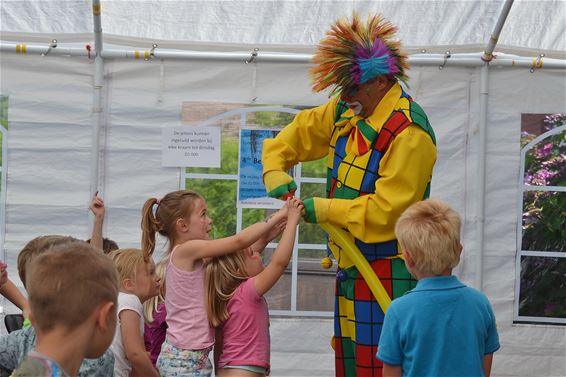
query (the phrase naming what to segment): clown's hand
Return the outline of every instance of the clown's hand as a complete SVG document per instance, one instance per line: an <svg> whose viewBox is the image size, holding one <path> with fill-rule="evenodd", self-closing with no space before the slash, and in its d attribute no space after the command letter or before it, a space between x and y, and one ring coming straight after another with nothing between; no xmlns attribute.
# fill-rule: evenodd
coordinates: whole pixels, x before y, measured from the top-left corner
<svg viewBox="0 0 566 377"><path fill-rule="evenodd" d="M295 181L287 174L282 171L274 170L266 172L263 176L263 179L268 196L274 198L286 199L293 196L297 188Z"/></svg>
<svg viewBox="0 0 566 377"><path fill-rule="evenodd" d="M304 210L303 217L306 222L313 223L323 223L328 221L328 213L331 201L332 200L324 198L316 197L311 198L304 199Z"/></svg>

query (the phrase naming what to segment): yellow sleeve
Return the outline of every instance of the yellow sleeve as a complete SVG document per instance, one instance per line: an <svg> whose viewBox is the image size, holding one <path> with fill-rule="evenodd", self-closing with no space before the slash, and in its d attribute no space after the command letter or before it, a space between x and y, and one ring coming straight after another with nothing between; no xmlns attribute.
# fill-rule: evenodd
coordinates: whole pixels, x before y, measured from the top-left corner
<svg viewBox="0 0 566 377"><path fill-rule="evenodd" d="M433 167L437 156L436 147L427 133L418 126L412 125L398 135L380 162L380 171L381 178L377 180L374 193L351 200L345 199L331 199L328 216L330 223L346 228L358 239L368 243L382 242L395 239L394 230L395 222L404 210L414 203L422 199L428 183L431 179Z"/></svg>
<svg viewBox="0 0 566 377"><path fill-rule="evenodd" d="M336 106L338 98L333 98L325 104L314 108L301 111L297 114L292 122L288 125L273 139L268 139L264 140L262 155L263 173L274 170L286 171L299 162L315 160L323 157L328 154L329 144L334 123L334 118Z"/></svg>

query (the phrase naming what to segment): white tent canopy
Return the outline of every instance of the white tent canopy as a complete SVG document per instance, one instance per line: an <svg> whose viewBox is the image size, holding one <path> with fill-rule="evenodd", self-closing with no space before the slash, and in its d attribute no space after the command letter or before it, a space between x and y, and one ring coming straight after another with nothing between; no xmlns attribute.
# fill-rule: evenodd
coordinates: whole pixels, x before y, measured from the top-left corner
<svg viewBox="0 0 566 377"><path fill-rule="evenodd" d="M504 1L333 1L225 1L102 1L101 18L105 51L150 50L157 43L156 52L249 52L258 47L260 53L310 54L333 20L357 10L361 14L380 12L398 26L400 39L414 58L429 54L465 54L476 62L468 66L412 64L408 93L426 110L438 138L438 159L433 177L432 194L447 201L462 214L464 253L456 272L470 286L482 281L482 288L494 306L502 347L495 355L492 376L565 376L566 333L565 326L514 324L516 269L518 206L522 193L519 186L521 114L565 112L566 1L514 1L498 41L494 60L489 67L489 81L484 82L478 53L484 51L503 7ZM108 208L104 234L124 247L139 247L140 208L144 200L179 188L181 169L161 167L161 126L187 123L184 112L196 103L244 105L287 105L312 106L325 102L327 94L311 94L304 55L295 63L233 61L159 58L151 59L104 59L99 106L95 105L95 63L86 56L85 44L94 41L91 1L61 1L3 0L0 6L1 73L0 95L8 97L8 171L5 209L6 249L12 279L17 276L15 258L24 243L41 234L69 234L88 239L90 230L86 204L90 196L93 130L100 123L99 175L94 185L101 190ZM328 376L333 374L333 356L328 342L332 332L332 321L301 317L272 319L273 376ZM529 66L495 68L505 56L529 58L536 69L532 73ZM56 38L58 51L68 48L82 53L40 56L32 46L46 47ZM482 146L482 99L487 101L486 144ZM486 165L483 200L478 183L482 162ZM27 44L28 54L16 54L16 44ZM549 57L563 69L545 69ZM485 232L483 247L478 239L478 228ZM535 60L544 54L542 70ZM485 199L485 215L479 208Z"/></svg>
<svg viewBox="0 0 566 377"><path fill-rule="evenodd" d="M311 52L328 28L329 22L357 10L361 14L378 11L398 26L400 39L410 52L424 50L443 54L448 47L454 52L472 52L483 51L499 15L504 1L401 0L361 1L327 0L294 1L252 0L238 1L232 0L166 1L102 1L102 26L107 43L144 47L156 43L162 47L212 50L239 49L244 46L272 50ZM93 21L90 1L73 0L69 1L3 0L1 21L3 40L49 43L54 38L62 42L80 42L92 40ZM545 54L550 57L564 58L566 47L564 17L566 13L565 1L542 0L538 1L515 1L498 44L498 51L528 55Z"/></svg>

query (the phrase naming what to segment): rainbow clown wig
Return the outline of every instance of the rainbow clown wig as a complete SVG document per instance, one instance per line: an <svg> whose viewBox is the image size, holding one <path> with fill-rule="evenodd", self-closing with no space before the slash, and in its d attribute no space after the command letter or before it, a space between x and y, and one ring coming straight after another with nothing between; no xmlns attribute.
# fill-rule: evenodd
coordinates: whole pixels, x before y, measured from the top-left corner
<svg viewBox="0 0 566 377"><path fill-rule="evenodd" d="M358 14L354 12L352 20L340 19L333 25L325 38L321 40L312 61L315 66L310 70L313 82L312 88L316 93L334 85L332 93L337 94L343 91L348 91L379 76L385 75L394 77L404 82L408 79L404 71L408 69L407 56L400 51L400 41L394 39L397 28L380 15L369 16L365 25L361 22Z"/></svg>

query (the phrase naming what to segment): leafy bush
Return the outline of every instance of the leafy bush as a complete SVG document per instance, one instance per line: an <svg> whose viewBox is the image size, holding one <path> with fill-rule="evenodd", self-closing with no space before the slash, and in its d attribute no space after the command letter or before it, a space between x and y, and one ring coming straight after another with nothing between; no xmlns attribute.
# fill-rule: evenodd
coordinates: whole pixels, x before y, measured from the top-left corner
<svg viewBox="0 0 566 377"><path fill-rule="evenodd" d="M528 191L524 193L523 208L523 228L522 249L537 251L566 251L566 195L562 192L554 191ZM562 132L544 140L533 147L526 155L524 181L526 185L537 186L566 186L566 132ZM545 122L547 131L566 124L566 114L554 114L546 117ZM535 135L523 133L521 139L522 147L534 139Z"/></svg>
<svg viewBox="0 0 566 377"><path fill-rule="evenodd" d="M566 318L566 258L524 256L521 260L520 295L519 300L519 315L524 316L562 318ZM535 191L524 192L523 205L522 250L560 252L566 252L566 192L554 191ZM562 132L543 140L532 148L526 155L524 183L531 186L566 186L566 132ZM566 114L553 114L545 118L546 132L566 124ZM522 148L537 136L523 132L521 138Z"/></svg>

